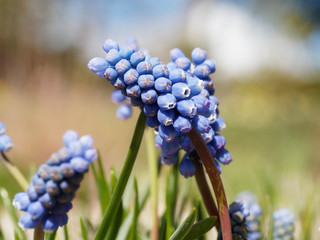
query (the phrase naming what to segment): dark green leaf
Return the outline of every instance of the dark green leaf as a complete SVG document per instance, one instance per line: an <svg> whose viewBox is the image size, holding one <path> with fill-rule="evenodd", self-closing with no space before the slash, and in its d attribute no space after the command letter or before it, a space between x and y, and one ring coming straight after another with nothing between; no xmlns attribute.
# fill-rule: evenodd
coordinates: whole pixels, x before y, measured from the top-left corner
<svg viewBox="0 0 320 240"><path fill-rule="evenodd" d="M184 240L189 240L198 239L214 227L217 221L217 217L210 217L200 221L193 225L191 229L187 235L185 236Z"/></svg>
<svg viewBox="0 0 320 240"><path fill-rule="evenodd" d="M121 225L122 225L122 220L124 211L122 202L122 200L118 209L115 217L105 239L106 240L112 240L116 239L117 236Z"/></svg>
<svg viewBox="0 0 320 240"><path fill-rule="evenodd" d="M68 228L66 224L63 229L64 229L64 240L69 240Z"/></svg>
<svg viewBox="0 0 320 240"><path fill-rule="evenodd" d="M161 219L159 231L159 240L166 240L166 228L167 226L165 214Z"/></svg>
<svg viewBox="0 0 320 240"><path fill-rule="evenodd" d="M196 210L194 207L193 210L191 212L178 228L176 230L169 239L170 240L183 240L186 235L188 234L191 229L196 218Z"/></svg>

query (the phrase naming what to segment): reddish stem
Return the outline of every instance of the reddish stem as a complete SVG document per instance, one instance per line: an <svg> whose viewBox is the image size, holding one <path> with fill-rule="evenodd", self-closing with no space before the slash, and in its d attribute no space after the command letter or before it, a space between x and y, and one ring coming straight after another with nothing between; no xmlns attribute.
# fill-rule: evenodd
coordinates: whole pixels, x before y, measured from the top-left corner
<svg viewBox="0 0 320 240"><path fill-rule="evenodd" d="M218 218L217 222L215 226L218 232L220 228L220 226L219 213L212 195L204 173L203 166L201 162L197 153L193 151L190 155L190 159L194 165L195 167L195 176L199 191L200 191L203 201L207 211L210 216L215 216Z"/></svg>
<svg viewBox="0 0 320 240"><path fill-rule="evenodd" d="M221 179L213 158L202 137L201 134L194 129L193 129L187 134L195 148L206 170L212 185L217 201L222 233L223 239L226 240L232 240L231 226L229 213L227 201L225 193Z"/></svg>

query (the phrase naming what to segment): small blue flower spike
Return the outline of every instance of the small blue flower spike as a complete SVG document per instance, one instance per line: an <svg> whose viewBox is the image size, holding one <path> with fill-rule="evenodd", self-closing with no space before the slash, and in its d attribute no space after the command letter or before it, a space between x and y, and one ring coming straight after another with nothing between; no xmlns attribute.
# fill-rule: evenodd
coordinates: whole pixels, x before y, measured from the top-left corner
<svg viewBox="0 0 320 240"><path fill-rule="evenodd" d="M176 153L171 153L172 149L176 149L176 145L168 152L168 144L159 144L159 137L164 142L172 143L178 137L180 145L177 151L183 148L188 154L194 150L193 145L185 140L181 141L193 128L200 132L208 146L214 151L215 163L221 173L221 167L219 163L227 164L232 161L231 155L225 148L225 139L221 134L217 135L227 126L219 114L218 106L220 101L214 96L215 88L210 76L216 69L215 61L207 58L207 52L200 48L196 48L192 51L190 60L179 48L175 48L170 51L171 62L167 64L162 63L159 58L151 56L148 51L139 48L137 41L130 37L124 46L120 46L116 41L109 39L103 44L103 49L107 54L105 58L94 58L90 60L88 66L93 72L106 79L117 89L112 95L112 102L121 104L116 113L117 117L124 120L129 118L132 113L131 106L139 107L147 117L147 126L160 129L157 138L157 146L163 150L162 160L163 164L171 164L176 161Z"/></svg>
<svg viewBox="0 0 320 240"><path fill-rule="evenodd" d="M295 227L294 226L295 220L295 216L289 209L283 208L279 209L273 213L273 240L292 239L294 239L294 231Z"/></svg>
<svg viewBox="0 0 320 240"><path fill-rule="evenodd" d="M7 130L6 125L5 127L4 123L0 122L0 152L7 152L12 149L13 145L12 139L7 135L5 135L5 134Z"/></svg>
<svg viewBox="0 0 320 240"><path fill-rule="evenodd" d="M236 201L240 201L242 202L245 209L249 212L249 216L246 219L246 223L248 232L247 237L248 240L258 240L262 239L262 235L260 229L260 223L259 218L260 218L262 214L262 210L257 200L256 196L252 193L248 191L243 191L236 196Z"/></svg>
<svg viewBox="0 0 320 240"><path fill-rule="evenodd" d="M247 231L246 220L249 215L249 212L244 207L242 202L240 201L235 201L229 205L229 211L231 223L232 235L232 239L245 240L249 239L247 237L248 232ZM222 240L222 235L221 231L219 231L218 240Z"/></svg>
<svg viewBox="0 0 320 240"><path fill-rule="evenodd" d="M32 182L26 192L17 193L14 197L13 202L13 206L18 210L27 212L20 217L19 226L23 229L35 228L40 221L44 231L55 231L59 226L64 226L68 220L67 212L73 207L71 202L75 195L76 191L79 187L84 174L88 171L90 163L96 160L97 156L97 151L93 146L93 138L89 135L85 135L79 138L78 133L72 130L68 130L63 136L63 141L65 146L52 155L45 164L42 164L32 178Z"/></svg>

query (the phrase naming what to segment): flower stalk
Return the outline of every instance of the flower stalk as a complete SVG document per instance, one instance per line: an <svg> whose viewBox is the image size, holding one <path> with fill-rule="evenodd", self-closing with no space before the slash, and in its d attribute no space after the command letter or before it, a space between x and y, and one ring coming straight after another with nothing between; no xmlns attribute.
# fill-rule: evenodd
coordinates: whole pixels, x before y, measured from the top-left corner
<svg viewBox="0 0 320 240"><path fill-rule="evenodd" d="M212 195L204 173L203 167L198 155L196 152L192 152L194 153L190 154L190 159L194 165L196 170L195 171L195 178L201 195L205 206L207 211L210 216L216 216L218 220L219 218L219 213ZM218 231L219 231L220 225L219 219L216 225L215 226L217 230Z"/></svg>
<svg viewBox="0 0 320 240"><path fill-rule="evenodd" d="M194 129L193 129L187 134L195 148L200 158L201 159L209 177L211 183L217 200L219 216L223 238L225 240L231 240L232 238L230 218L229 213L227 201L223 185L218 171L215 165L214 160L202 137L200 133Z"/></svg>
<svg viewBox="0 0 320 240"><path fill-rule="evenodd" d="M141 112L138 119L134 133L125 162L120 175L119 180L118 180L111 198L105 213L102 221L95 235L94 240L103 240L105 237L113 220L121 201L122 196L133 168L141 143L143 135L145 128L146 118L143 112Z"/></svg>

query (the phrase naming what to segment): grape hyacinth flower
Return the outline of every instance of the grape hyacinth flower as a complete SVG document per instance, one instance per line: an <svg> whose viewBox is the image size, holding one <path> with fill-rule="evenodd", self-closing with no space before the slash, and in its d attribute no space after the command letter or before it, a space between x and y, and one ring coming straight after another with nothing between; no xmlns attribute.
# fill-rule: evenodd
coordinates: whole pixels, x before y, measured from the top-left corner
<svg viewBox="0 0 320 240"><path fill-rule="evenodd" d="M46 163L41 165L38 169L36 173L32 178L32 182L26 192L21 192L16 194L13 200L13 204L16 209L26 212L19 218L19 226L23 229L36 228L39 222L45 231L54 231L60 226L64 226L68 220L67 212L72 208L72 201L84 175L89 169L89 164L97 159L97 150L93 147L93 138L89 135L85 135L79 138L78 133L72 130L68 130L63 136L64 146L50 156Z"/></svg>
<svg viewBox="0 0 320 240"><path fill-rule="evenodd" d="M109 39L103 44L103 48L106 53L106 58L94 58L88 62L88 68L99 76L107 79L115 88L111 98L114 103L121 104L116 113L117 117L123 120L131 116L131 106L137 106L147 115L147 126L155 128L157 135L157 147L161 148L161 162L165 164L174 164L178 159L178 152L182 149L186 151L187 155L194 149L191 143L186 142L186 135L194 128L202 135L220 172L221 168L220 164L229 164L232 160L230 152L225 149L225 139L220 133L226 125L218 110L219 101L214 95L214 88L210 75L216 71L215 61L207 58L207 52L197 47L191 52L191 61L180 49L176 48L170 51L171 62L167 64L162 63L159 58L153 57L146 51L139 48L136 42L130 39L121 47L116 41ZM183 171L185 177L192 177L195 171ZM188 166L192 169L192 162L184 162L181 166ZM159 143L160 137L162 144Z"/></svg>
<svg viewBox="0 0 320 240"><path fill-rule="evenodd" d="M273 213L273 240L292 239L294 239L294 228L295 216L289 209L284 208L280 209L279 209Z"/></svg>
<svg viewBox="0 0 320 240"><path fill-rule="evenodd" d="M8 152L13 146L13 144L11 138L7 135L5 134L7 130L5 125L3 124L5 123L0 122L0 152Z"/></svg>
<svg viewBox="0 0 320 240"><path fill-rule="evenodd" d="M246 220L249 215L249 213L241 201L235 201L229 205L229 211L231 222L232 235L232 239L244 240L248 240L247 235L248 234L247 229ZM222 236L221 231L219 231L218 240L222 240Z"/></svg>
<svg viewBox="0 0 320 240"><path fill-rule="evenodd" d="M256 196L252 193L248 191L245 191L238 194L235 199L242 202L245 209L249 212L249 216L246 217L246 223L248 232L247 237L248 240L258 240L262 238L262 235L259 228L259 219L262 214L262 210L257 200Z"/></svg>

